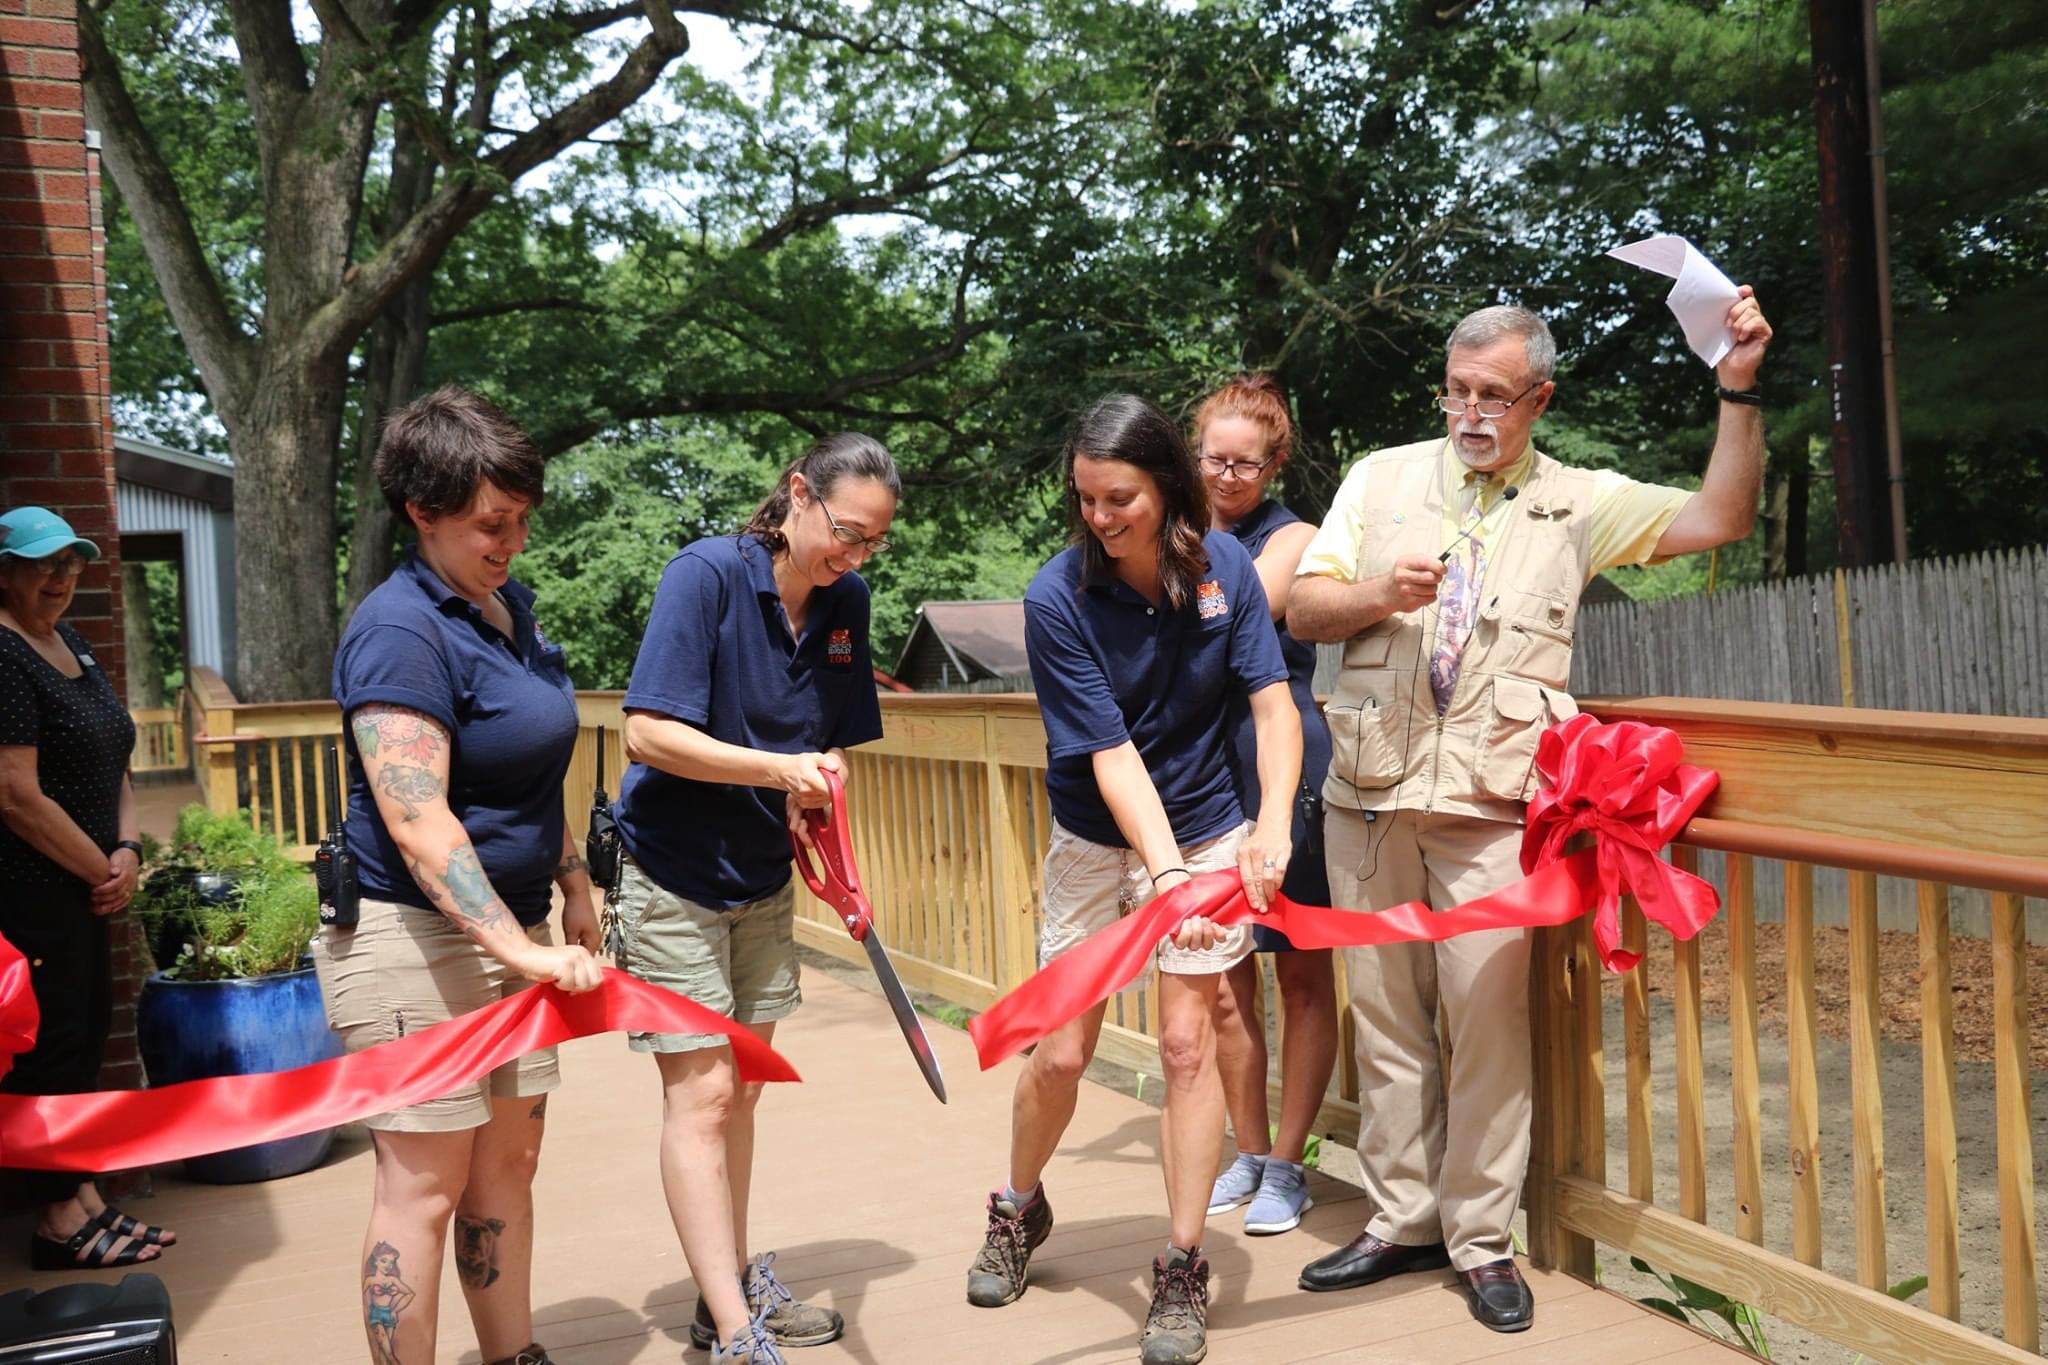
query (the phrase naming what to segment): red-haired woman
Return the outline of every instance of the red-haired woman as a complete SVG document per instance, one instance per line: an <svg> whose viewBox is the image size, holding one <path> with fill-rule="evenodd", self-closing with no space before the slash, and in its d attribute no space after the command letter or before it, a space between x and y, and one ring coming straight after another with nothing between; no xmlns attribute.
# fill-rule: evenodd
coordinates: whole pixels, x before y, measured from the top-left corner
<svg viewBox="0 0 2048 1365"><path fill-rule="evenodd" d="M1218 1061L1238 1150L1236 1158L1215 1180L1208 1210L1212 1215L1248 1203L1243 1228L1253 1236L1291 1231L1311 1205L1302 1164L1304 1145L1332 1073L1337 1037L1333 964L1329 950L1297 950L1278 929L1254 927L1256 950L1273 953L1285 1023L1281 1060L1282 1096L1277 1133L1268 1127L1266 1038L1253 1007L1259 968L1254 956L1231 967L1219 996L1216 1021ZM1289 689L1300 716L1302 736L1301 786L1292 799L1293 856L1281 891L1298 903L1329 904L1329 885L1323 850L1321 790L1332 754L1329 732L1310 688L1316 661L1315 646L1290 637L1285 622L1288 595L1300 557L1316 530L1268 493L1293 449L1295 433L1284 394L1270 375L1243 375L1214 392L1196 410L1193 439L1208 492L1211 528L1231 534L1253 557L1287 666ZM1257 743L1250 713L1241 700L1234 698L1228 718L1238 790L1248 815L1257 813Z"/></svg>

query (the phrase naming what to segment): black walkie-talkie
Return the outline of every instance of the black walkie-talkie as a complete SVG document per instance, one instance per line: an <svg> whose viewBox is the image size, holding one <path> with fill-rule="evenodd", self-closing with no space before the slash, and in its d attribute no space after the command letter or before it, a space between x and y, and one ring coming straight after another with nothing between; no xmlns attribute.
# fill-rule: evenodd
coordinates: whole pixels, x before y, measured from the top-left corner
<svg viewBox="0 0 2048 1365"><path fill-rule="evenodd" d="M359 918L359 886L355 859L348 849L342 822L349 796L337 760L340 745L338 741L323 754L326 779L333 810L330 827L315 850L313 868L319 895L319 917L321 925L342 928L355 928Z"/></svg>
<svg viewBox="0 0 2048 1365"><path fill-rule="evenodd" d="M621 838L610 810L610 801L605 789L605 728L599 725L596 731L596 771L585 853L588 872L594 886L604 892L616 890L620 868Z"/></svg>

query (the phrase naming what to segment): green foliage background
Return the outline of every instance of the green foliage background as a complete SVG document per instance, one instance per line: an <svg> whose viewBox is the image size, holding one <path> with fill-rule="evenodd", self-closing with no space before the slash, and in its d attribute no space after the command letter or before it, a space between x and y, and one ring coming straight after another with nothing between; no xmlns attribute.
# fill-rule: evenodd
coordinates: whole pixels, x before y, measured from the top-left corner
<svg viewBox="0 0 2048 1365"><path fill-rule="evenodd" d="M552 454L548 498L515 571L540 591L543 625L567 647L579 686L623 686L662 564L687 540L737 527L780 469L822 431L870 429L893 448L908 480L892 552L873 563L878 663L888 666L922 600L1014 596L1064 537L1053 463L1063 428L1095 396L1130 389L1181 412L1237 368L1273 369L1294 397L1304 438L1284 491L1304 514L1319 513L1348 463L1375 446L1426 435L1443 334L1470 307L1512 300L1549 316L1561 342L1560 392L1538 441L1560 457L1679 484L1697 481L1713 436L1711 378L1684 349L1655 279L1605 258L1606 247L1657 231L1680 232L1759 294L1779 333L1765 368L1771 467L1764 527L1716 556L1621 575L1632 592L1657 595L1829 566L1833 552L1808 6L1789 0L1551 0L1419 6L1400 0L1025 0L996 9L972 0L794 1L731 21L750 63L727 77L685 60L642 105L464 229L435 269L425 382L471 384L502 401ZM1915 553L1955 553L2048 540L2048 393L2022 379L2048 333L2048 8L1980 0L1888 0L1879 10L1901 412ZM104 20L234 306L258 317L264 187L223 3L109 0ZM108 256L121 422L154 438L206 451L223 444L126 213L112 204ZM547 74L534 105L574 91L604 53L603 41L526 19L599 9L594 0L496 6L497 22ZM461 77L448 45L475 6L450 0L418 96ZM371 208L381 196L388 140L371 165Z"/></svg>

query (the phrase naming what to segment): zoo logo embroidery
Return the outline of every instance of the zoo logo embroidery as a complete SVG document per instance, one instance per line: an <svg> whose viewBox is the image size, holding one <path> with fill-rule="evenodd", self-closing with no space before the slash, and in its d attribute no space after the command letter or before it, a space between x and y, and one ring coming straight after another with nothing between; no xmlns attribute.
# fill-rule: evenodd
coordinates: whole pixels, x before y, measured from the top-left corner
<svg viewBox="0 0 2048 1365"><path fill-rule="evenodd" d="M1207 620L1225 616L1229 613L1229 604L1226 596L1218 581L1213 580L1199 585L1197 593L1198 614L1200 619Z"/></svg>
<svg viewBox="0 0 2048 1365"><path fill-rule="evenodd" d="M830 664L842 666L851 666L854 652L850 629L835 629L830 634L827 647L827 659Z"/></svg>

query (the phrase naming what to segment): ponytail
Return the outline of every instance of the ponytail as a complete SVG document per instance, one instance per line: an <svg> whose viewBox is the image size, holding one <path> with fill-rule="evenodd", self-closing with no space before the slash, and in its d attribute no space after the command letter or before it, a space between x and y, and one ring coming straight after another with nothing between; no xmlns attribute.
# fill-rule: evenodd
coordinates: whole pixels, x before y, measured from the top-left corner
<svg viewBox="0 0 2048 1365"><path fill-rule="evenodd" d="M751 536L777 557L787 551L787 540L781 528L791 512L793 503L792 477L802 473L813 497L829 496L843 480L871 480L881 483L894 496L901 498L902 480L891 455L879 441L860 433L842 432L822 437L782 471L773 490L762 500L738 535Z"/></svg>

